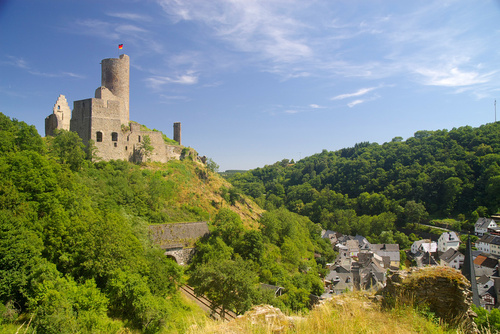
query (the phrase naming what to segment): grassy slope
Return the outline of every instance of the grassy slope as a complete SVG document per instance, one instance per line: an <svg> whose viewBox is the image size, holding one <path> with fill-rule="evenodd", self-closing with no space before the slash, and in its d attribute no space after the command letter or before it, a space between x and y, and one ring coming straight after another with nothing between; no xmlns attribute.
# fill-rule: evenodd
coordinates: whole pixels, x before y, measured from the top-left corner
<svg viewBox="0 0 500 334"><path fill-rule="evenodd" d="M327 333L371 333L375 334L412 333L461 333L455 329L447 329L442 327L434 320L426 318L410 307L401 307L391 310L382 310L378 302L373 302L373 298L365 293L356 292L337 296L316 308L308 314L303 316L286 317L278 313L270 316L258 315L253 310L248 312L242 317L227 323L222 323L214 321L204 321L190 327L187 333L236 333L240 334L253 333L302 333L306 334Z"/></svg>
<svg viewBox="0 0 500 334"><path fill-rule="evenodd" d="M225 200L221 195L221 188L232 188L231 184L215 173L207 172L206 166L197 162L172 160L168 164L152 163L147 164L142 168L154 171L163 170L164 179L173 183L175 194L171 199L170 204L174 212L179 212L177 216L180 218L172 221L182 221L182 216L181 212L187 210L200 210L208 214L207 219L213 219L220 208L227 207L240 215L244 224L248 227L254 228L258 226L257 221L263 212L261 208L246 196L242 195L242 201L232 205ZM199 175L206 172L207 178Z"/></svg>

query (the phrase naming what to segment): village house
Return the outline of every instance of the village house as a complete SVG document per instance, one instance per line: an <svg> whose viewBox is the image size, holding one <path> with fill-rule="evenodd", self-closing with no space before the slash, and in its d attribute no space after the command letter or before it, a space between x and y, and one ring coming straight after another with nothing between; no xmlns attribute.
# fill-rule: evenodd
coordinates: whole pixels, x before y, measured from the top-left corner
<svg viewBox="0 0 500 334"><path fill-rule="evenodd" d="M452 248L456 250L458 250L460 244L460 240L456 233L454 232L445 232L439 237L438 242L438 251L445 253L448 249Z"/></svg>
<svg viewBox="0 0 500 334"><path fill-rule="evenodd" d="M496 237L500 240L500 237L498 236L486 234L482 236L479 240L477 240L475 244L477 249L482 252L489 254L491 254L491 249L490 245Z"/></svg>
<svg viewBox="0 0 500 334"><path fill-rule="evenodd" d="M412 254L416 254L419 252L425 253L426 252L430 252L432 253L437 252L437 243L428 239L422 239L424 240L419 240L414 242L411 247L411 252Z"/></svg>
<svg viewBox="0 0 500 334"><path fill-rule="evenodd" d="M491 277L485 276L487 275L483 275L477 279L478 292L480 299L480 306L484 308L489 311L490 311L495 307L497 296L495 285L495 279Z"/></svg>
<svg viewBox="0 0 500 334"><path fill-rule="evenodd" d="M419 252L412 258L415 260L416 264L417 267L436 266L439 264L437 260L435 260L439 257L437 252L432 253L428 252Z"/></svg>
<svg viewBox="0 0 500 334"><path fill-rule="evenodd" d="M376 254L382 258L387 257L389 260L390 266L396 269L398 269L400 264L400 255L399 244L371 244L370 247L370 251Z"/></svg>
<svg viewBox="0 0 500 334"><path fill-rule="evenodd" d="M346 244L344 245L347 247L349 254L350 257L354 257L358 256L359 250L359 244L358 240L347 240Z"/></svg>
<svg viewBox="0 0 500 334"><path fill-rule="evenodd" d="M494 220L490 218L479 218L475 224L475 234L478 236L482 236L487 233L488 233L488 229L497 228L498 226Z"/></svg>
<svg viewBox="0 0 500 334"><path fill-rule="evenodd" d="M440 262L440 264L444 266L451 267L458 270L462 267L463 263L464 263L465 257L463 254L456 250L452 248L450 248L439 256Z"/></svg>
<svg viewBox="0 0 500 334"><path fill-rule="evenodd" d="M354 287L353 279L352 277L352 273L348 272L348 273L340 271L339 272L335 271L331 271L325 278L325 286L327 293L339 295L340 294L349 291L353 291Z"/></svg>
<svg viewBox="0 0 500 334"><path fill-rule="evenodd" d="M384 260L378 255L371 252L363 252L358 254L358 261L353 263L352 270L355 287L358 289L369 290L373 289L377 290L385 286L386 280L386 275L388 267L384 267Z"/></svg>
<svg viewBox="0 0 500 334"><path fill-rule="evenodd" d="M340 236L343 236L340 233L329 230L322 230L321 235L322 238L327 239L329 240L332 245L338 244L337 243L337 241Z"/></svg>

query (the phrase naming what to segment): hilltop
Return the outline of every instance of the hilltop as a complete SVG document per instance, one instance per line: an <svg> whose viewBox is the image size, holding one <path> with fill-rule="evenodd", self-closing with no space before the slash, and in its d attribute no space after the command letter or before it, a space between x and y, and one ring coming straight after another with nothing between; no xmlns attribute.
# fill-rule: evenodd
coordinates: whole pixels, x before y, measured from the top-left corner
<svg viewBox="0 0 500 334"><path fill-rule="evenodd" d="M282 207L308 217L325 228L348 234L361 234L377 238L381 231L360 221L361 217L380 217L385 213L384 222L402 227L406 222L420 222L429 218L456 218L456 230L470 229L477 219L497 212L500 207L500 121L475 128L466 126L450 130L418 131L410 138L395 137L391 141L382 144L363 142L352 147L334 151L323 151L292 164L287 158L273 164L235 175L229 178L230 182L266 209ZM387 227L387 231L395 231L393 227Z"/></svg>

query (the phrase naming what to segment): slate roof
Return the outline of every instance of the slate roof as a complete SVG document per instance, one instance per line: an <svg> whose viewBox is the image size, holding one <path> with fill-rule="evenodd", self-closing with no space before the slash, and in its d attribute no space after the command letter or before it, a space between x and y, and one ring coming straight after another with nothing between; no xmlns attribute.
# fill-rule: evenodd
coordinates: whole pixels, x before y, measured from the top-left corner
<svg viewBox="0 0 500 334"><path fill-rule="evenodd" d="M391 259L391 261L399 262L400 260L399 244L371 244L370 246L370 250L376 254L382 257L383 256L389 256Z"/></svg>
<svg viewBox="0 0 500 334"><path fill-rule="evenodd" d="M359 251L359 245L358 240L349 240L346 242L346 246L349 250L350 251Z"/></svg>
<svg viewBox="0 0 500 334"><path fill-rule="evenodd" d="M360 250L370 249L369 248L370 244L368 240L364 237L360 235L357 235L354 237L358 242Z"/></svg>
<svg viewBox="0 0 500 334"><path fill-rule="evenodd" d="M483 285L487 283L491 280L487 275L482 275L481 277L476 280L478 284L482 284Z"/></svg>
<svg viewBox="0 0 500 334"><path fill-rule="evenodd" d="M475 226L476 229L480 228L483 229L487 229L489 225L493 220L494 223L494 220L490 218L480 218L476 221Z"/></svg>
<svg viewBox="0 0 500 334"><path fill-rule="evenodd" d="M486 234L487 235L483 235L476 243L480 243L479 242L488 244L492 243L492 241L496 238L494 237L498 237L498 236Z"/></svg>
<svg viewBox="0 0 500 334"><path fill-rule="evenodd" d="M440 256L440 260L442 260L446 262L447 263L451 263L457 256L462 255L464 255L457 251L452 248L449 249L441 254Z"/></svg>

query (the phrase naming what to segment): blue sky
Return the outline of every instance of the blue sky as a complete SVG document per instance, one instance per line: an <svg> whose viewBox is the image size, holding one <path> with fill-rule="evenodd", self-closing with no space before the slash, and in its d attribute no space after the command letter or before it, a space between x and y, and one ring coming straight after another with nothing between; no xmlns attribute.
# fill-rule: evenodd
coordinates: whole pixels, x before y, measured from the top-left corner
<svg viewBox="0 0 500 334"><path fill-rule="evenodd" d="M334 0L144 0L140 1L48 0L0 0L0 112L36 126L40 134L44 136L44 118L50 114L59 94L64 94L72 107L73 101L93 97L95 89L100 85L100 61L126 52L131 60L130 118L151 128L157 128L172 138L173 122L182 122L182 142L219 163L221 170L257 168L284 159L299 159L326 150L335 150L364 141L384 143L397 136L407 139L419 130L449 129L466 125L477 126L495 121L494 100L500 97L500 2L484 0L468 1ZM120 43L124 44L123 50L117 50Z"/></svg>

